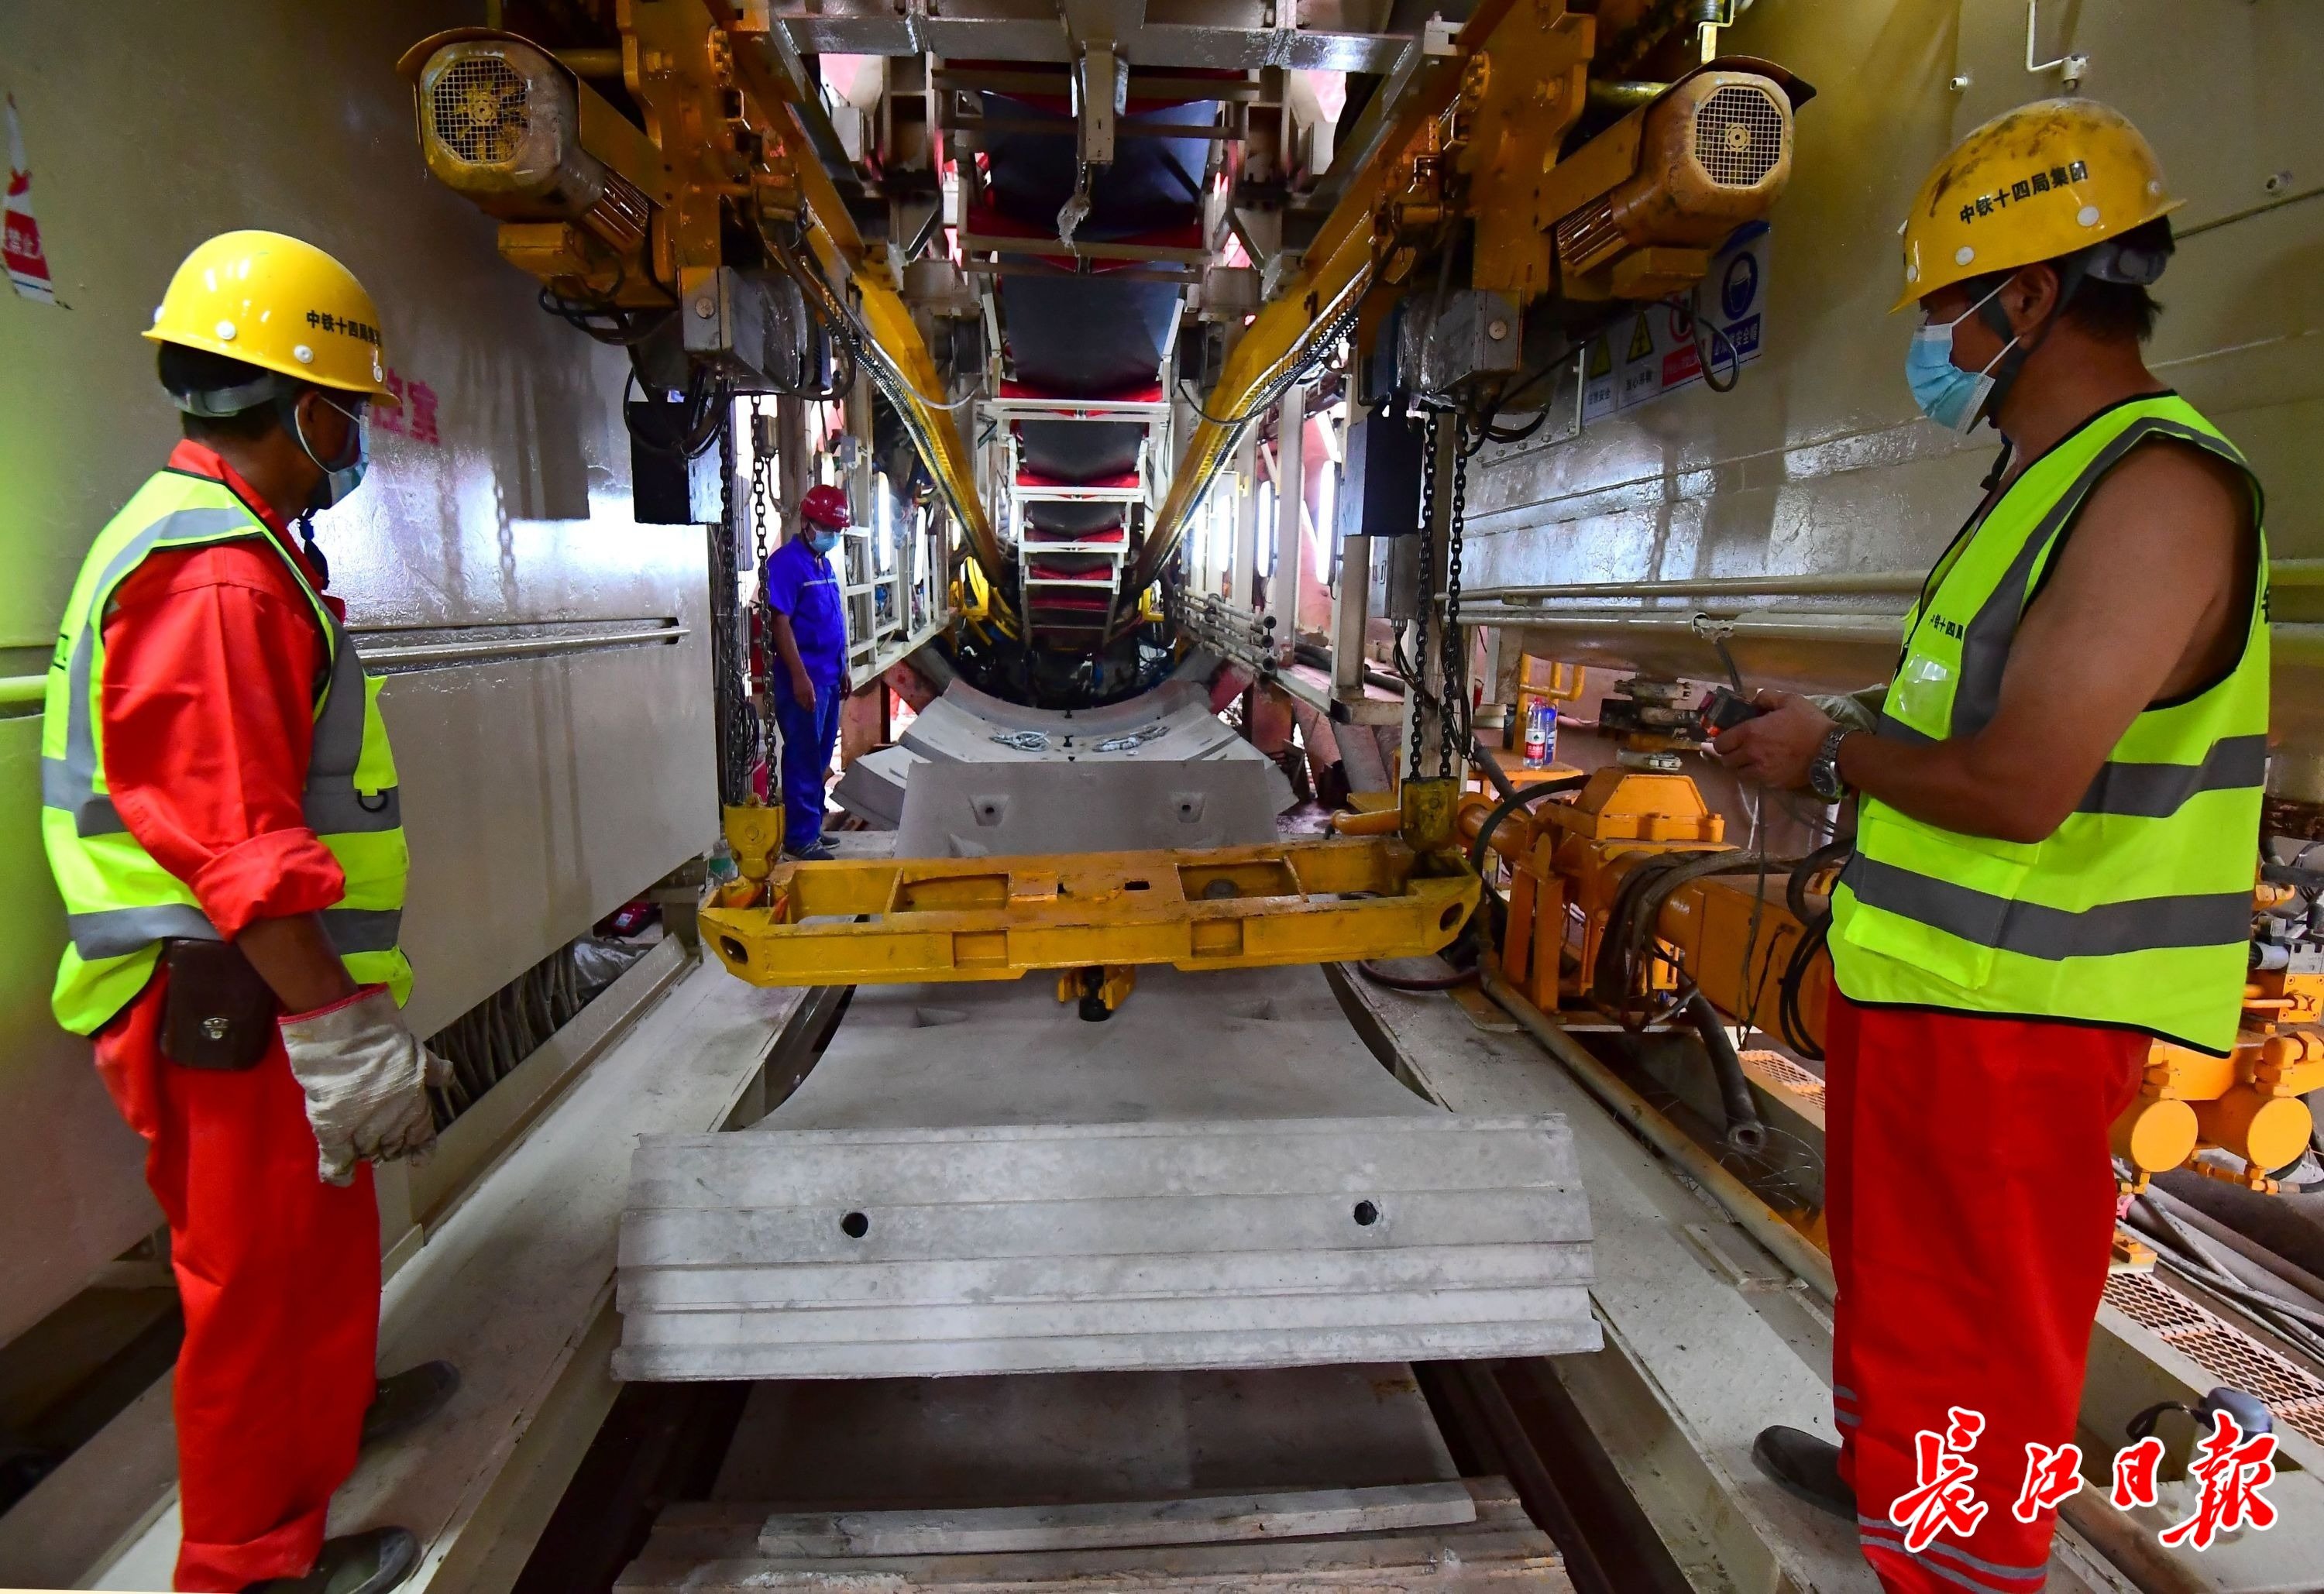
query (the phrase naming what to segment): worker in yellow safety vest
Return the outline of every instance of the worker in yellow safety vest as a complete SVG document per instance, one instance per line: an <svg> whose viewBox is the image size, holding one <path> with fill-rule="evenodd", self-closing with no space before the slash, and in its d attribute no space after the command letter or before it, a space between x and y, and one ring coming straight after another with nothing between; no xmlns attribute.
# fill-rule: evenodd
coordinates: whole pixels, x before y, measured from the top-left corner
<svg viewBox="0 0 2324 1594"><path fill-rule="evenodd" d="M69 932L52 1003L64 1027L93 1037L100 1078L148 1147L147 1180L169 1224L186 1329L172 1391L180 1463L178 1589L378 1594L410 1576L420 1548L410 1531L385 1526L325 1541L325 1514L364 1444L416 1424L448 1400L458 1380L440 1361L378 1378L379 1222L368 1164L420 1151L436 1132L429 1089L447 1075L401 1018L411 972L399 944L408 859L386 728L309 528L309 516L351 493L365 471L365 406L391 404L374 301L346 268L318 248L280 234L237 231L202 244L175 272L152 325L161 383L182 413L184 440L97 537L70 593L50 671L42 733L42 833Z"/></svg>
<svg viewBox="0 0 2324 1594"><path fill-rule="evenodd" d="M2134 1098L2153 1038L2226 1055L2235 1045L2244 986L2268 727L2269 650L2262 490L2242 456L2209 421L2151 373L2141 353L2159 308L2148 292L2172 253L2172 198L2153 150L2125 117L2096 101L2059 98L2013 110L1971 133L1928 177L1904 226L1904 305L1920 308L1906 373L1927 418L1960 432L1989 421L2006 440L1981 501L1925 583L1878 706L1764 693L1765 714L1721 735L1717 751L1741 777L1858 802L1856 852L1832 894L1825 1208L1838 1287L1833 1387L1838 1447L1790 1427L1763 1432L1754 1459L1781 1486L1852 1521L1886 1589L2024 1591L2040 1586L2070 1462L2089 1334L2107 1271L2117 1197L2108 1127Z"/></svg>

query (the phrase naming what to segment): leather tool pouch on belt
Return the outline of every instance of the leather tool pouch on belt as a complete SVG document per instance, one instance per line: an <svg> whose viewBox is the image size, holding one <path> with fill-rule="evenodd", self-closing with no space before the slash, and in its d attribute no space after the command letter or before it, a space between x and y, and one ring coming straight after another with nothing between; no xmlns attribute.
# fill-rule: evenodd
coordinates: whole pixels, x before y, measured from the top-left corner
<svg viewBox="0 0 2324 1594"><path fill-rule="evenodd" d="M168 978L161 1040L161 1055L179 1065L200 1069L244 1070L258 1064L273 1043L280 1004L273 992L237 947L226 942L186 939L165 941L161 958Z"/></svg>

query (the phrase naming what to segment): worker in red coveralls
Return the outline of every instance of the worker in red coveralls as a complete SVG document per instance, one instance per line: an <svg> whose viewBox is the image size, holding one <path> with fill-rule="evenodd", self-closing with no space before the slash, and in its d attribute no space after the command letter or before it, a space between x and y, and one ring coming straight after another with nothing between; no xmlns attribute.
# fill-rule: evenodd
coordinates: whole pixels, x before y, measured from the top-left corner
<svg viewBox="0 0 2324 1594"><path fill-rule="evenodd" d="M1988 420L2006 441L1983 497L1907 614L1899 665L1877 705L1763 693L1764 714L1720 736L1719 753L1741 776L1858 803L1855 853L1831 893L1826 1210L1837 1285L1832 1396L1840 1446L1785 1426L1761 1433L1753 1458L1779 1486L1854 1523L1868 1559L1888 1590L2029 1594L2044 1581L2058 1503L2075 1488L2077 1412L2117 1211L2109 1128L2135 1099L2154 1040L2231 1055L2245 992L2269 717L2268 571L2259 484L2233 445L2144 364L2175 206L2152 149L2118 113L2085 98L2023 106L1969 134L1930 175L1905 221L1903 297L1922 312L1905 374L1928 419L1963 433Z"/></svg>
<svg viewBox="0 0 2324 1594"><path fill-rule="evenodd" d="M446 1076L399 1014L411 973L396 943L408 864L386 733L311 536L294 548L290 527L345 497L363 477L366 404L389 403L373 301L346 268L318 249L281 235L240 231L204 244L180 266L146 336L160 343L160 378L183 413L185 440L97 537L69 601L50 675L43 728L43 835L69 933L53 998L60 1022L94 1038L98 1072L124 1115L148 1142L147 1179L168 1221L186 1329L174 1380L181 1533L177 1589L377 1594L409 1577L420 1556L414 1534L391 1526L325 1541L326 1509L364 1444L413 1426L449 1399L458 1380L444 1362L376 1377L381 1237L369 1164L421 1150L435 1134L429 1088Z"/></svg>

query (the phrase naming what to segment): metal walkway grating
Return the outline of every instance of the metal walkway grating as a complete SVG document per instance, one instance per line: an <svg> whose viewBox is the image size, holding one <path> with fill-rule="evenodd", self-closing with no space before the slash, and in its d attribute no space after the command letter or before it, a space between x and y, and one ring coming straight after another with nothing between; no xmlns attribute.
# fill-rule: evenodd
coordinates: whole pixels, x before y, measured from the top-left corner
<svg viewBox="0 0 2324 1594"><path fill-rule="evenodd" d="M2116 1273L2108 1277L2103 1298L2220 1381L2257 1396L2279 1420L2314 1442L2324 1444L2324 1382L2147 1274Z"/></svg>
<svg viewBox="0 0 2324 1594"><path fill-rule="evenodd" d="M1820 1108L1825 1102L1825 1083L1821 1078L1779 1053L1772 1050L1753 1050L1741 1053L1740 1057L1748 1070L1764 1076L1771 1083Z"/></svg>

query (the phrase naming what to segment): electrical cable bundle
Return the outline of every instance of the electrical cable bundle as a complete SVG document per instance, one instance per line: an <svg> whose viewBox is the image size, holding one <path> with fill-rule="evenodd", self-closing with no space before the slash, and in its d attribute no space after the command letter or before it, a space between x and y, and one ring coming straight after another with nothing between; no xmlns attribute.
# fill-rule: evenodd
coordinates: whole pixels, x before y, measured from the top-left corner
<svg viewBox="0 0 2324 1594"><path fill-rule="evenodd" d="M1194 410L1201 419L1217 426L1240 429L1277 404L1287 391L1325 361L1353 327L1358 311L1352 306L1334 320L1314 342L1303 358L1268 383L1240 414L1233 416L1213 415L1189 390L1189 384L1182 377L1176 384L1178 397ZM1240 438L1231 438L1222 454L1229 452Z"/></svg>
<svg viewBox="0 0 2324 1594"><path fill-rule="evenodd" d="M628 402L628 385L624 390L622 408L624 421L631 435L640 445L654 452L678 455L689 459L697 457L723 435L730 391L706 367L697 366L690 373L686 395L675 405L648 405L645 415L663 408L675 408L678 412L667 422L648 420ZM629 381L644 391L633 368Z"/></svg>
<svg viewBox="0 0 2324 1594"><path fill-rule="evenodd" d="M538 294L540 308L597 341L613 346L633 347L646 341L665 326L677 312L669 307L623 308L613 303L611 294L598 300L571 299L558 294L546 284ZM619 281L612 292L618 293Z"/></svg>
<svg viewBox="0 0 2324 1594"><path fill-rule="evenodd" d="M1831 915L1828 905L1821 913L1812 913L1805 898L1809 882L1816 874L1843 862L1854 853L1853 836L1833 840L1815 849L1794 865L1786 882L1786 906L1804 929L1794 944L1779 983L1778 1027L1785 1045L1812 1061L1822 1061L1825 1053L1808 1030L1802 1004L1805 979L1818 956L1827 950Z"/></svg>
<svg viewBox="0 0 2324 1594"><path fill-rule="evenodd" d="M2167 1193L2150 1187L2130 1206L2128 1221L2155 1249L2159 1260L2173 1271L2234 1303L2289 1345L2315 1362L2324 1365L2324 1300L2254 1262L2246 1265L2274 1279L2273 1288L2255 1284L2234 1268L2189 1220L2192 1211Z"/></svg>

